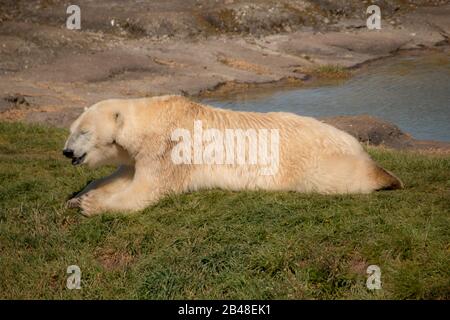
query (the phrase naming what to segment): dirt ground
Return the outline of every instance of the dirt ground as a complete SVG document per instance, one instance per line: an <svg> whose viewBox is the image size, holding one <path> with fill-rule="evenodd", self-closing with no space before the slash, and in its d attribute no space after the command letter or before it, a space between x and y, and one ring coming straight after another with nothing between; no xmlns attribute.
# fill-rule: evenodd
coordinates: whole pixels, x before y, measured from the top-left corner
<svg viewBox="0 0 450 320"><path fill-rule="evenodd" d="M448 47L450 30L450 1L413 1L393 0L373 1L381 7L382 30L370 30L366 28L366 11L369 1L339 0L335 1L321 0L225 0L221 1L169 0L142 1L118 0L93 1L77 0L81 13L81 30L68 30L65 26L69 1L51 0L32 1L20 0L0 0L0 120L17 120L67 126L81 111L83 107L107 98L132 98L172 93L198 97L222 87L233 88L245 84L265 84L289 82L298 85L311 80L312 71L323 65L337 65L347 68L354 68L373 60L392 55L401 50L430 48L436 50ZM327 120L349 130L348 122L357 121L362 129L353 134L372 143L384 143L393 147L400 147L397 142L387 143L385 139L369 139L366 133L377 127L367 122L349 117ZM402 146L430 146L408 138ZM447 144L439 144L435 148L450 148Z"/></svg>

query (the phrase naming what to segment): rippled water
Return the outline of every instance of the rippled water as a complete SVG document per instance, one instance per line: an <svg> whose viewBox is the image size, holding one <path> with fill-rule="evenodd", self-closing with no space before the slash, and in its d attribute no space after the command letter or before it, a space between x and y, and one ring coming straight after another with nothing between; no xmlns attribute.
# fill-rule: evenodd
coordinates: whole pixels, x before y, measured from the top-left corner
<svg viewBox="0 0 450 320"><path fill-rule="evenodd" d="M266 112L271 111L287 111L308 116L320 117L327 116L369 114L388 120L396 124L404 131L419 139L450 141L450 55L443 53L402 56L381 60L371 64L349 80L342 83L322 86L278 91L269 93L253 93L239 94L220 99L206 99L201 102L221 107L238 110Z"/></svg>

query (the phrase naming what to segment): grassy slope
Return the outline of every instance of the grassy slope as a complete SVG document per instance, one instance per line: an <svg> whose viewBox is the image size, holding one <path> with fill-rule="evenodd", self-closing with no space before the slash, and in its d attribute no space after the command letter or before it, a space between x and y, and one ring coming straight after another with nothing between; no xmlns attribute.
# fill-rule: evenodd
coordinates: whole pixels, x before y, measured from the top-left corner
<svg viewBox="0 0 450 320"><path fill-rule="evenodd" d="M409 154L371 149L371 153L380 163L400 176L406 184L407 190L352 196L327 196L286 193L208 191L169 197L141 213L130 215L104 215L87 219L73 211L64 210L63 203L68 195L84 186L87 181L105 174L108 169L92 172L85 168L74 168L59 154L67 132L57 129L15 124L0 123L0 298L259 298L263 299L332 298L450 298L449 262L450 158ZM381 266L383 290L373 292L365 289L366 269L370 263ZM67 265L79 265L82 271L82 290L69 290L65 288Z"/></svg>

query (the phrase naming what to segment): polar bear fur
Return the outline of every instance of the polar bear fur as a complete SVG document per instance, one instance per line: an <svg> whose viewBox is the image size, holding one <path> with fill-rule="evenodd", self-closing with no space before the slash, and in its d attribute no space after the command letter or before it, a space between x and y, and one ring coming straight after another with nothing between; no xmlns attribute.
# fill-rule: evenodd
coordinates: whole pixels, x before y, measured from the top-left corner
<svg viewBox="0 0 450 320"><path fill-rule="evenodd" d="M402 188L402 183L394 175L378 166L368 155L356 139L346 133L312 118L279 112L264 113L240 112L215 108L199 104L180 96L163 96L150 98L125 100L106 100L87 108L72 125L64 150L70 150L73 163L97 167L103 165L117 165L118 169L112 175L93 182L67 203L71 207L80 207L86 216L108 211L136 211L151 205L169 193L179 193L210 188L221 188L231 190L268 190L310 192L325 194L368 193L377 190ZM193 129L194 120L202 120L204 127L224 129L229 128L270 128L279 130L279 166L275 175L260 175L258 164L235 165L207 164L175 164L171 156L171 151L175 144L170 135L177 128Z"/></svg>

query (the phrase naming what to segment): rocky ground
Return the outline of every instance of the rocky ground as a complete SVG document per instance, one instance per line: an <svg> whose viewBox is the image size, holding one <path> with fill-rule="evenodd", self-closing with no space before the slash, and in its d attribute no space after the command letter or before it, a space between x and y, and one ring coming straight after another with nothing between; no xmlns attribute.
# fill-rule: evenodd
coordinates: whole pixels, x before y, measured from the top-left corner
<svg viewBox="0 0 450 320"><path fill-rule="evenodd" d="M372 1L382 8L382 30L368 30L365 25L368 1L344 0L331 1L323 0L225 0L221 1L167 0L148 1L112 0L99 1L77 0L81 10L81 30L68 30L65 26L67 1L53 0L32 1L20 0L1 0L0 6L0 120L20 120L66 126L80 113L83 107L106 98L129 98L174 93L197 97L215 92L258 84L282 84L299 85L317 78L316 70L322 66L337 65L346 68L355 68L369 61L393 55L400 50L427 48L437 50L448 48L450 29L450 5L448 1L414 1L394 0ZM350 132L364 141L393 147L450 150L449 144L417 141L382 121L360 117L338 117L327 121Z"/></svg>

